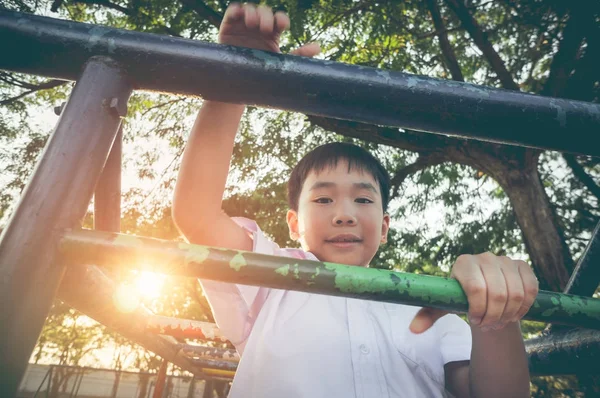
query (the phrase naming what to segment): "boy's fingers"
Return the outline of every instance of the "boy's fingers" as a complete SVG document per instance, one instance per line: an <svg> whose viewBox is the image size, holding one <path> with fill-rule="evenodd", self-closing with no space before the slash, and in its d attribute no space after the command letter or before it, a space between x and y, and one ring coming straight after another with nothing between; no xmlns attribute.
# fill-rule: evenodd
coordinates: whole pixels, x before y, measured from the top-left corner
<svg viewBox="0 0 600 398"><path fill-rule="evenodd" d="M515 320L520 319L528 312L530 308L533 304L536 298L539 291L539 283L532 270L530 266L526 262L522 261L517 261L518 268L520 273L523 284L524 294L524 298L521 307L517 313Z"/></svg>
<svg viewBox="0 0 600 398"><path fill-rule="evenodd" d="M524 291L523 282L520 275L517 263L507 257L500 257L502 275L504 275L508 295L506 305L500 321L501 324L505 324L513 321L521 307L525 296Z"/></svg>
<svg viewBox="0 0 600 398"><path fill-rule="evenodd" d="M274 23L274 17L271 8L263 5L260 5L257 9L257 13L259 20L259 26L260 32L264 35L270 35L273 33Z"/></svg>
<svg viewBox="0 0 600 398"><path fill-rule="evenodd" d="M258 13L255 6L254 5L249 3L245 3L243 7L244 11L244 16L246 28L255 29L259 27L259 18Z"/></svg>
<svg viewBox="0 0 600 398"><path fill-rule="evenodd" d="M244 10L240 4L238 3L231 3L228 8L227 8L222 21L221 24L223 24L233 22L240 20L244 17Z"/></svg>
<svg viewBox="0 0 600 398"><path fill-rule="evenodd" d="M290 54L307 57L313 57L319 54L320 52L320 45L317 43L309 43L294 50L290 52Z"/></svg>
<svg viewBox="0 0 600 398"><path fill-rule="evenodd" d="M508 296L506 282L501 270L499 264L496 264L496 258L491 254L480 257L485 263L481 265L482 272L487 286L487 307L485 315L480 325L490 327L499 323L506 305Z"/></svg>
<svg viewBox="0 0 600 398"><path fill-rule="evenodd" d="M470 323L475 325L479 325L486 314L487 302L487 288L485 280L480 267L475 261L475 257L471 255L460 255L453 267L452 276L459 281L467 297L469 305L469 310L468 312Z"/></svg>
<svg viewBox="0 0 600 398"><path fill-rule="evenodd" d="M289 28L290 24L290 20L288 16L285 12L281 11L279 11L275 13L274 18L274 27L275 33L281 33Z"/></svg>
<svg viewBox="0 0 600 398"><path fill-rule="evenodd" d="M413 319L409 327L409 328L412 333L419 334L424 332L430 328L438 319L449 313L443 310L425 307L419 310Z"/></svg>

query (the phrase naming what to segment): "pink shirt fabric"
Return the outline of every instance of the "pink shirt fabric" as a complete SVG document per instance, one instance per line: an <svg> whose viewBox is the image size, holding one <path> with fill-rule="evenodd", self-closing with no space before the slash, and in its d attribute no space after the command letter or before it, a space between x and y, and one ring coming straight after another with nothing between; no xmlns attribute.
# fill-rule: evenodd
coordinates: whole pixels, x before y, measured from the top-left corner
<svg viewBox="0 0 600 398"><path fill-rule="evenodd" d="M445 315L427 331L419 335L412 334L407 327L420 307L402 305L211 281L200 280L212 309L215 320L222 333L234 344L241 357L229 398L253 397L262 398L297 398L342 397L346 398L451 397L444 387L444 364L455 361L469 360L471 351L471 335L469 326L456 315ZM301 259L318 260L312 253L296 249L282 248L267 238L254 221L243 218L234 218L235 222L247 231L253 240L253 252Z"/></svg>

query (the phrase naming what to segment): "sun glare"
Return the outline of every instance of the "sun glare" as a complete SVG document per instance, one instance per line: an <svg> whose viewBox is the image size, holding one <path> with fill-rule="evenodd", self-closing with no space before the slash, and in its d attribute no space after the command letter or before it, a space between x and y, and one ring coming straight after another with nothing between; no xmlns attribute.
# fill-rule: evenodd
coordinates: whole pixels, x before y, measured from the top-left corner
<svg viewBox="0 0 600 398"><path fill-rule="evenodd" d="M164 282L165 276L149 272L139 272L136 277L132 282L125 282L120 284L116 289L113 296L114 303L118 310L125 313L129 313L133 311L145 300L151 300L159 297Z"/></svg>
<svg viewBox="0 0 600 398"><path fill-rule="evenodd" d="M149 272L140 272L135 281L135 286L140 296L145 299L152 299L156 298L160 295L162 287L164 283L165 276Z"/></svg>

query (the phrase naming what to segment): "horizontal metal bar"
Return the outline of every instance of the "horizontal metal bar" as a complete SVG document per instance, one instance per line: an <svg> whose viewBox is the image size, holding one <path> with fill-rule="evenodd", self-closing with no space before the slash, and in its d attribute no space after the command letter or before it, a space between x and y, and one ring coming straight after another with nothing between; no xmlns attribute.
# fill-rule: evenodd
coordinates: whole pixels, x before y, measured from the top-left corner
<svg viewBox="0 0 600 398"><path fill-rule="evenodd" d="M202 357L212 359L225 360L229 361L238 362L240 358L238 353L234 350L217 347L200 346L198 345L183 344L181 347L181 352L185 355L192 358L198 358Z"/></svg>
<svg viewBox="0 0 600 398"><path fill-rule="evenodd" d="M183 338L188 338L219 341L223 342L227 341L215 324L207 322L169 317L156 315L152 315L147 318L145 327L148 332L165 335Z"/></svg>
<svg viewBox="0 0 600 398"><path fill-rule="evenodd" d="M202 370L209 369L214 369L231 371L236 372L238 364L235 362L219 360L212 359L206 358L196 358L194 359L190 359L195 365L204 369Z"/></svg>
<svg viewBox="0 0 600 398"><path fill-rule="evenodd" d="M343 265L331 263L272 256L247 252L165 241L156 239L96 231L79 230L67 232L60 241L59 254L61 261L74 266L85 264L120 267L127 267L168 274L283 289L419 306L427 306L465 313L468 309L467 299L458 282L452 279ZM600 330L600 300L545 291L541 291L525 319L558 323Z"/></svg>
<svg viewBox="0 0 600 398"><path fill-rule="evenodd" d="M85 24L13 12L0 10L0 54L11 54L0 59L0 69L72 80L77 78L85 61L93 55L106 55L116 60L126 68L136 88L192 95L201 95L205 98L228 102L252 104L353 121L399 127L476 139L600 156L600 145L589 145L600 137L600 104L544 97L468 84L322 60L271 53L251 49L230 47L209 43Z"/></svg>
<svg viewBox="0 0 600 398"><path fill-rule="evenodd" d="M527 340L525 344L529 359L529 364L532 374L541 375L592 374L598 374L598 365L600 362L600 332L591 330L576 330L555 332L549 334L538 338Z"/></svg>

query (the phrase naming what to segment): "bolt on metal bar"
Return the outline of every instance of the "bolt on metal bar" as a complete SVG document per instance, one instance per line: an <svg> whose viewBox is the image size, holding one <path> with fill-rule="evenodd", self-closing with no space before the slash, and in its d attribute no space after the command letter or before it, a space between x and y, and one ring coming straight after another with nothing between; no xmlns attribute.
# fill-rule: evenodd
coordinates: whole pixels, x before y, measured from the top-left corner
<svg viewBox="0 0 600 398"><path fill-rule="evenodd" d="M586 330L576 329L565 331L556 331L538 338L527 340L525 344L529 359L529 367L534 375L597 374L600 357L600 332L593 330Z"/></svg>
<svg viewBox="0 0 600 398"><path fill-rule="evenodd" d="M67 264L80 266L86 264L135 268L155 272L266 287L421 306L429 306L456 312L465 312L469 309L467 299L458 282L452 279L342 265L331 263L272 256L255 253L165 241L127 235L80 230L65 233L59 247L60 259ZM545 291L541 291L525 319L547 322L552 322L600 330L600 300Z"/></svg>
<svg viewBox="0 0 600 398"><path fill-rule="evenodd" d="M323 60L271 53L252 49L231 47L197 41L84 24L3 10L0 14L0 53L12 55L0 58L0 69L70 80L76 79L84 62L93 55L107 55L125 65L137 88L141 89L201 96L218 101L259 105L328 117L511 144L600 156L600 146L588 144L600 135L600 104L545 97L469 84Z"/></svg>
<svg viewBox="0 0 600 398"><path fill-rule="evenodd" d="M16 392L65 270L64 264L54 261L58 242L63 230L76 227L84 216L96 183L118 130L120 116L114 112L107 100L115 100L122 103L127 101L131 92L131 87L125 73L118 64L109 58L97 57L89 60L76 84L30 180L11 218L0 239L0 300L3 304L0 309L0 383L6 396L13 396Z"/></svg>

